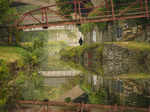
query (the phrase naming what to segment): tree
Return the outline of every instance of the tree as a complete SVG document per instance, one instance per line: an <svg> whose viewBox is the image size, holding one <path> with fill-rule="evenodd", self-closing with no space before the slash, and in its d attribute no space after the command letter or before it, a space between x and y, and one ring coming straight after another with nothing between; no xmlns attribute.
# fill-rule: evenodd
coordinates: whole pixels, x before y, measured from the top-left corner
<svg viewBox="0 0 150 112"><path fill-rule="evenodd" d="M15 8L11 8L10 5L11 4L10 0L0 0L0 26L2 33L1 31L0 38L2 39L1 41L7 40L3 38L9 37L8 38L8 43L11 44L13 39L14 40L15 40L16 43L19 39L18 40L18 35L19 33L16 26L15 27L15 22L17 18L18 20L17 12ZM3 43L5 43L4 41Z"/></svg>
<svg viewBox="0 0 150 112"><path fill-rule="evenodd" d="M63 15L67 15L68 18L71 18L72 15L71 14L75 12L74 8L75 8L74 4L74 0L56 0L57 6L59 9L60 14ZM85 0L87 1L82 1L82 4L80 4L81 12L81 13L85 13L84 14L89 12L92 10L87 8L89 8L89 7L93 6L90 0ZM78 8L79 6L77 2L76 9L77 7L77 12L75 13L79 13ZM87 9L85 9L86 7ZM81 15L83 16L85 15Z"/></svg>

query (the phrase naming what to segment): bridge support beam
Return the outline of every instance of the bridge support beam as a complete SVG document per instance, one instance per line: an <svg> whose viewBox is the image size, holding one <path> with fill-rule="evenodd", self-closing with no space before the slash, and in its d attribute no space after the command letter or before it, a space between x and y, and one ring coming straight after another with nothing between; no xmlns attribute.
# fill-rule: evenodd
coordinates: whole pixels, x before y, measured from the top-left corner
<svg viewBox="0 0 150 112"><path fill-rule="evenodd" d="M148 7L148 0L145 0L145 5L146 13L146 17L149 18L149 14Z"/></svg>
<svg viewBox="0 0 150 112"><path fill-rule="evenodd" d="M108 11L109 7L108 0L105 0L105 6Z"/></svg>
<svg viewBox="0 0 150 112"><path fill-rule="evenodd" d="M78 6L79 18L80 23L81 21L81 15L82 17L81 12L80 0L78 0Z"/></svg>
<svg viewBox="0 0 150 112"><path fill-rule="evenodd" d="M140 7L142 11L143 9L143 0L140 0Z"/></svg>
<svg viewBox="0 0 150 112"><path fill-rule="evenodd" d="M113 20L117 19L115 18L115 14L114 7L113 0L111 0L112 13Z"/></svg>
<svg viewBox="0 0 150 112"><path fill-rule="evenodd" d="M77 0L74 0L74 9L75 15L75 19L77 19Z"/></svg>

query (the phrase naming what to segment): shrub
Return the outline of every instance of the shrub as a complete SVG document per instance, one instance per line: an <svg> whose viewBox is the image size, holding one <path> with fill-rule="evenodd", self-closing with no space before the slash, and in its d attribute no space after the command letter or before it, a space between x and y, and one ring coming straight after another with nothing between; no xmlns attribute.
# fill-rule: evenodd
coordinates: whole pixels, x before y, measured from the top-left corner
<svg viewBox="0 0 150 112"><path fill-rule="evenodd" d="M65 100L66 103L70 103L71 102L71 98L70 97L66 97Z"/></svg>

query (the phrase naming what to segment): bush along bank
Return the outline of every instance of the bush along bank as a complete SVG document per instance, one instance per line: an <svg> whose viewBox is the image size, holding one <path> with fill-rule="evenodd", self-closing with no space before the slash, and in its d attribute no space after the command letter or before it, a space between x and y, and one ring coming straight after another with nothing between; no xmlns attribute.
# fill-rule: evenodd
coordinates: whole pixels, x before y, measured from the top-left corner
<svg viewBox="0 0 150 112"><path fill-rule="evenodd" d="M3 59L0 60L0 86L1 84L0 91L0 110L3 110L3 112L7 111L8 109L17 106L15 105L17 100L40 100L44 99L44 95L43 88L44 90L43 81L43 77L39 74L39 70L41 62L45 59L47 58L43 56L44 49L43 47L43 43L42 45L37 42L35 42L30 50L25 50L21 48L18 49L24 51L22 52L17 52L16 55L21 55L21 57L12 62L11 61L7 61L7 58Z"/></svg>
<svg viewBox="0 0 150 112"><path fill-rule="evenodd" d="M127 42L108 42L103 44L99 43L85 44L86 45L70 48L65 49L60 52L62 60L63 60L66 62L70 62L69 64L74 68L78 69L82 71L87 71L87 70L93 73L106 76L114 76L124 74L133 74L144 73L149 74L150 72L149 66L150 66L149 62L150 58L149 60L150 50L149 52L150 47L147 43Z"/></svg>
<svg viewBox="0 0 150 112"><path fill-rule="evenodd" d="M85 44L82 46L72 47L65 49L61 50L60 52L62 60L63 60L73 68L79 70L83 71L84 72L89 72L97 74L101 74L102 76L103 72L101 68L102 66L101 58L102 60L103 44L95 43L93 44Z"/></svg>

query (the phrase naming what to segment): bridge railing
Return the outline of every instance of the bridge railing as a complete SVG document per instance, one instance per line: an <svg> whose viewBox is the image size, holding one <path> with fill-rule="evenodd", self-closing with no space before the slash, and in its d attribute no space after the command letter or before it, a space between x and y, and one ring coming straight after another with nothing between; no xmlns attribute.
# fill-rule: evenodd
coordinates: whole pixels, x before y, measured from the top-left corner
<svg viewBox="0 0 150 112"><path fill-rule="evenodd" d="M117 7L113 0L106 0L97 6L87 7L80 7L85 4L83 2L87 0L73 0L73 1L58 3L60 4L55 4L30 11L22 15L18 21L16 21L16 25L21 29L37 28L40 27L46 28L50 26L62 25L75 24L79 24L93 22L103 22L121 20L131 19L140 18L149 18L150 11L149 10L150 0L136 0L132 2L128 3L123 3L117 4L119 8L120 6L125 8L121 9L117 9L116 7ZM73 15L63 15L58 11L53 9L58 5L66 5L64 4L73 5L73 8L71 9L67 9L74 13L71 14ZM101 11L97 14L91 17L89 17L90 13L95 10L99 10L99 8L104 8L107 10ZM139 7L134 7L137 6ZM83 11L86 10L88 11Z"/></svg>
<svg viewBox="0 0 150 112"><path fill-rule="evenodd" d="M123 106L111 105L107 105L95 104L91 104L75 103L67 103L63 102L47 101L20 101L16 102L20 105L23 104L38 105L43 105L39 107L43 108L43 106L46 111L44 112L56 112L58 111L54 111L53 108L56 107L66 107L66 109L69 109L65 111L67 112L83 112L83 110L87 112L109 112L107 111L112 112L150 112L150 105L149 108L132 107ZM18 109L21 109L21 107L18 107ZM45 111L40 111L43 112ZM69 108L70 106L70 110Z"/></svg>

